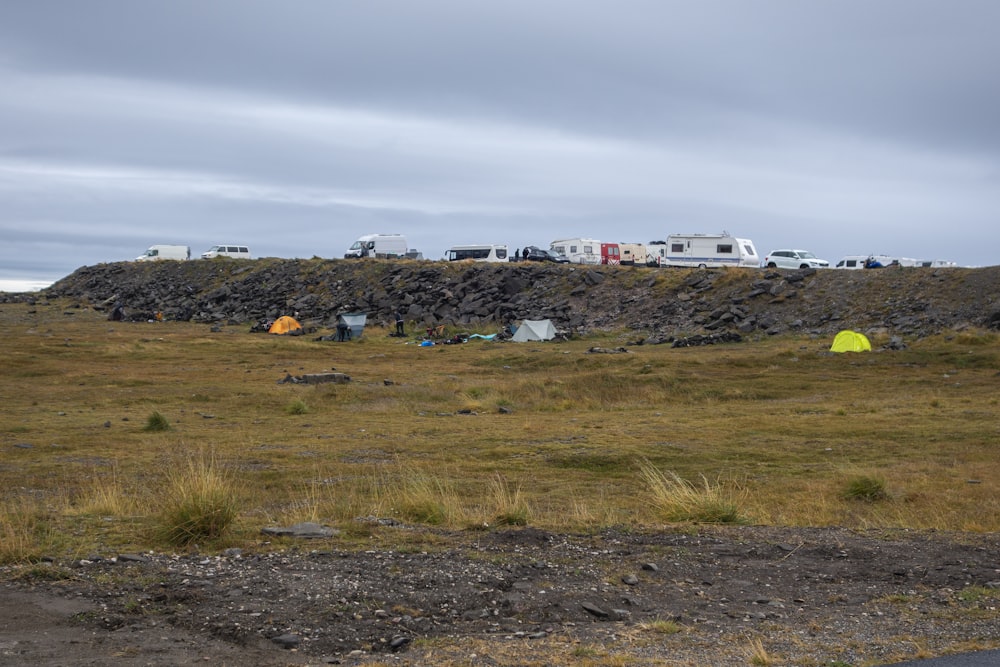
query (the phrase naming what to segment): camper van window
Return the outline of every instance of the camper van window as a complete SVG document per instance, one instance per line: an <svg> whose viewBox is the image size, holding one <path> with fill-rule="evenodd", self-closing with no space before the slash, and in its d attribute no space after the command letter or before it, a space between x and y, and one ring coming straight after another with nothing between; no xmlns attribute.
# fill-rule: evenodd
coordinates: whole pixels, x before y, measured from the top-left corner
<svg viewBox="0 0 1000 667"><path fill-rule="evenodd" d="M591 246L584 246L583 248L583 252L587 254L593 254L593 247Z"/></svg>
<svg viewBox="0 0 1000 667"><path fill-rule="evenodd" d="M553 246L552 248L553 252L555 252L561 255L566 255L565 247L563 246Z"/></svg>
<svg viewBox="0 0 1000 667"><path fill-rule="evenodd" d="M744 249L748 255L752 256L756 255L756 254L752 246L748 245L744 245Z"/></svg>
<svg viewBox="0 0 1000 667"><path fill-rule="evenodd" d="M575 254L577 253L577 246L575 245L571 245L570 248L570 253Z"/></svg>
<svg viewBox="0 0 1000 667"><path fill-rule="evenodd" d="M684 247L683 243L672 243L671 246L671 253L684 253Z"/></svg>
<svg viewBox="0 0 1000 667"><path fill-rule="evenodd" d="M733 248L732 244L717 244L717 254L733 254Z"/></svg>
<svg viewBox="0 0 1000 667"><path fill-rule="evenodd" d="M497 258L502 260L507 258L507 249L505 248L499 248L496 250L496 254Z"/></svg>

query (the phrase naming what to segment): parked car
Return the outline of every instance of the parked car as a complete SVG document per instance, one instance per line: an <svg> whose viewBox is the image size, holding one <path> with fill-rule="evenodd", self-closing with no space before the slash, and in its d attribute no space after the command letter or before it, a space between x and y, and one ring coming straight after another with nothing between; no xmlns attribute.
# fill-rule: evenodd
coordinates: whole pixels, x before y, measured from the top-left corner
<svg viewBox="0 0 1000 667"><path fill-rule="evenodd" d="M829 262L823 259L818 258L811 252L804 250L775 250L767 254L764 260L764 266L768 268L793 269L818 268L829 268Z"/></svg>
<svg viewBox="0 0 1000 667"><path fill-rule="evenodd" d="M565 256L552 251L540 248L536 246L527 246L523 252L522 260L531 261L548 261L558 263L568 263L569 259Z"/></svg>

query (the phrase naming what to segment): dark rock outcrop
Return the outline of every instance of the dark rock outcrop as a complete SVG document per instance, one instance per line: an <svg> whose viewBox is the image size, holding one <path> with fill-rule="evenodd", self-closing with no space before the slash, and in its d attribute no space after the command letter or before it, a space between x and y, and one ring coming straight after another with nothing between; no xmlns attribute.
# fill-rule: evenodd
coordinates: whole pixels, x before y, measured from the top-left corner
<svg viewBox="0 0 1000 667"><path fill-rule="evenodd" d="M290 260L268 258L256 260L224 260L142 263L126 262L83 267L42 292L25 295L0 295L0 301L66 298L110 312L116 303L124 306L126 320L142 320L158 318L218 324L250 324L288 314L313 327L332 327L338 312L365 312L370 324L390 326L398 309L410 323L421 326L501 326L524 319L552 319L559 330L572 333L623 328L639 332L651 341L712 334L773 335L793 331L824 334L847 328L865 331L884 330L898 336L914 337L967 326L997 327L1000 320L1000 266L977 269L900 268L862 271L782 271L751 269L690 270L637 267L510 264L479 264L413 261Z"/></svg>

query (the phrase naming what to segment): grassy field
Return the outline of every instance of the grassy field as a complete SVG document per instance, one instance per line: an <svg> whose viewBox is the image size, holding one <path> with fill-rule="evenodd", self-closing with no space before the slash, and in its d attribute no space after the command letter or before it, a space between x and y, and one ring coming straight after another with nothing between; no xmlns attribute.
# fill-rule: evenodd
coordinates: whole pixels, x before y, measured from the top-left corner
<svg viewBox="0 0 1000 667"><path fill-rule="evenodd" d="M888 527L974 531L1000 530L997 397L1000 339L993 333L966 332L909 342L908 350L832 355L827 340L788 336L704 348L630 347L627 354L592 353L589 348L614 349L627 343L625 334L561 343L496 343L482 340L427 348L372 327L357 341L340 343L248 333L247 327L211 328L183 322L113 323L91 309L56 304L0 306L6 337L4 385L0 389L0 561L25 561L45 555L188 545L218 548L260 541L260 527L313 520L341 528L346 536L378 532L356 517L379 517L459 529L482 529L502 523L576 532L614 525L640 528L695 521L806 526ZM334 370L350 375L350 384L278 383L287 376Z"/></svg>

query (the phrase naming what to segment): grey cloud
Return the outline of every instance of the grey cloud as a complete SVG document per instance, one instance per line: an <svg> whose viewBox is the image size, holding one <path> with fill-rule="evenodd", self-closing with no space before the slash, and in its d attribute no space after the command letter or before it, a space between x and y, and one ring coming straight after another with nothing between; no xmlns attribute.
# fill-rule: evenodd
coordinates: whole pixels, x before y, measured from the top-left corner
<svg viewBox="0 0 1000 667"><path fill-rule="evenodd" d="M0 269L25 271L30 256L53 278L81 263L129 258L170 232L196 246L231 240L252 243L265 254L338 256L354 236L365 231L403 231L430 256L480 233L517 246L577 234L649 241L675 231L730 231L755 238L762 252L779 245L805 246L828 256L878 251L991 264L998 231L998 103L993 71L1000 47L993 35L1000 5L982 0L946 5L929 0L636 2L423 2L349 3L296 0L279 4L238 1L146 3L100 0L80 4L38 0L0 5L0 212L0 231L18 244L0 250ZM75 239L68 257L58 245L59 234Z"/></svg>

